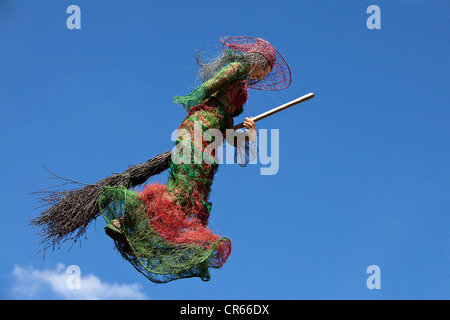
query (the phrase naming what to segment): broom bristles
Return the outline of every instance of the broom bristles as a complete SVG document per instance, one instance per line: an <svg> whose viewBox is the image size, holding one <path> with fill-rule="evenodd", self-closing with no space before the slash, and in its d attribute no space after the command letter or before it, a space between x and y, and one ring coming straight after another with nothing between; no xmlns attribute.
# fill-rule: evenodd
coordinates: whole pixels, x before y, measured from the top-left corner
<svg viewBox="0 0 450 320"><path fill-rule="evenodd" d="M30 193L36 196L37 200L42 203L41 207L48 207L35 218L29 221L31 225L40 228L41 244L45 245L44 250L51 247L54 248L68 240L72 240L74 243L84 235L89 224L97 218L101 213L99 208L98 201L100 194L104 186L123 186L127 188L133 188L147 181L150 177L168 169L170 164L171 152L169 151L151 158L147 162L130 167L122 173L115 174L105 178L93 184L86 184L73 180L58 176L46 169L55 179L59 179L66 182L46 188ZM65 186L76 183L77 187L67 190ZM64 186L64 189L48 190L52 188L60 188Z"/></svg>

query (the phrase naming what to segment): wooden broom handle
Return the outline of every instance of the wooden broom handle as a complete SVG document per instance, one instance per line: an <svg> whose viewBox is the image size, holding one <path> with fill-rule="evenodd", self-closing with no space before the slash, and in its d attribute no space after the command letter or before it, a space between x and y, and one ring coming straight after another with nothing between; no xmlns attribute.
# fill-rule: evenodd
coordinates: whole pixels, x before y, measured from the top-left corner
<svg viewBox="0 0 450 320"><path fill-rule="evenodd" d="M282 105L267 111L259 115L252 118L253 121L256 122L274 114L281 111L300 103L308 100L314 97L314 93L309 93L305 95ZM232 128L235 130L239 129L244 127L244 122L241 123L236 125Z"/></svg>

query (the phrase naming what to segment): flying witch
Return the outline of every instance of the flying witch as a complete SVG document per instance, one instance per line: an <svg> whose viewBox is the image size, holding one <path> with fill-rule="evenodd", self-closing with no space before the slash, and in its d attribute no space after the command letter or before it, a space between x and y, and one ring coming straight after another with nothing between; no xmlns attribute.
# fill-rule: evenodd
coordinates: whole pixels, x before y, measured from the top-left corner
<svg viewBox="0 0 450 320"><path fill-rule="evenodd" d="M254 141L256 134L256 122L270 115L313 97L312 93L253 118L245 118L244 122L235 126L233 119L242 113L248 97L247 89L272 90L283 90L291 84L291 73L288 65L277 49L264 39L251 37L231 37L221 39L222 52L210 62L203 63L199 61L202 84L189 94L173 98L174 102L186 109L187 115L179 127L175 143L176 150L189 150L188 160L183 152L176 154L183 157L183 161L177 161L172 152L161 154L142 164L134 166L122 173L108 177L92 185L85 185L73 180L53 176L65 181L63 185L75 183L80 187L65 191L39 190L40 200L49 207L30 223L42 228L43 242L53 247L70 238L75 241L83 235L89 223L101 214L106 221L105 233L113 239L118 252L152 282L162 283L182 278L198 277L207 282L210 278L210 268L221 268L231 253L231 240L213 232L207 227L212 205L209 200L213 180L219 166L213 150L210 161L193 161L194 154L201 154L216 141L201 138L201 144L193 143L195 134L203 136L209 130L219 130L230 144L237 144L225 136L232 129L245 128L245 135ZM138 185L144 184L148 178L167 169L169 176L166 184L154 183L144 185L141 192L132 188Z"/></svg>

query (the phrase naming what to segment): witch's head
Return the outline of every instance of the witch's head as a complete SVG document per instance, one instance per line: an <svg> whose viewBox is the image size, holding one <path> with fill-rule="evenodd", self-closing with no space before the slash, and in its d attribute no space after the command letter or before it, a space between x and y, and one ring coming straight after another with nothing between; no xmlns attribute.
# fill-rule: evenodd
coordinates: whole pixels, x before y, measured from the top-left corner
<svg viewBox="0 0 450 320"><path fill-rule="evenodd" d="M220 41L223 45L222 51L219 57L206 64L202 63L199 55L197 60L201 67L201 73L203 81L209 79L221 68L228 63L236 61L247 62L251 68L249 75L249 88L264 90L281 90L287 88L291 82L291 75L289 67L284 59L278 51L268 42L261 38L245 37L232 37L220 39Z"/></svg>
<svg viewBox="0 0 450 320"><path fill-rule="evenodd" d="M242 60L243 60L249 64L251 68L249 75L249 82L253 85L262 80L271 72L273 66L265 56L259 53L255 52L248 52L243 54Z"/></svg>
<svg viewBox="0 0 450 320"><path fill-rule="evenodd" d="M250 75L250 80L249 87L254 89L269 90L281 90L287 88L291 82L291 73L288 65L279 52L266 40L258 38L240 36L223 39L221 39L224 51L229 50L242 53L244 58L252 67L252 72Z"/></svg>

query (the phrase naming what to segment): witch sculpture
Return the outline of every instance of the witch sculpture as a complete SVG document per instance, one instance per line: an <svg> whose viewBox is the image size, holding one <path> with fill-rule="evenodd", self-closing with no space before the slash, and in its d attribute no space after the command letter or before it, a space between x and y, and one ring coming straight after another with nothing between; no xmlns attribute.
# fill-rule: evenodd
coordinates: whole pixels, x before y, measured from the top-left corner
<svg viewBox="0 0 450 320"><path fill-rule="evenodd" d="M195 135L204 135L207 130L217 129L226 137L227 129L235 128L233 118L241 114L248 97L247 89L280 90L287 88L291 82L290 69L281 54L268 42L260 38L246 37L221 38L222 50L214 60L204 63L199 59L202 84L189 94L172 99L187 111L187 115L179 127L175 145L180 150L189 150L189 162L181 152L176 156L184 156L184 161L175 161L173 153L169 152L150 159L147 163L132 167L123 173L106 178L93 185L83 185L79 189L45 196L43 201L52 205L31 223L43 228L47 243L55 245L65 240L78 229L78 238L91 221L101 213L107 223L105 231L113 240L120 254L151 281L159 283L190 277L198 277L206 281L210 279L210 268L219 268L225 263L231 252L231 240L213 232L207 227L212 205L209 199L214 176L219 166L212 151L209 161L193 161L194 155L205 151L214 140L201 139L201 144L194 144ZM144 185L141 191L131 189L145 182L149 176L169 169L168 183L153 183ZM251 140L256 136L255 118L245 118L243 126ZM199 123L200 130L194 130ZM73 220L81 221L74 224Z"/></svg>

